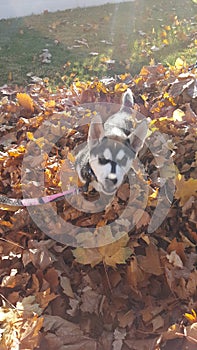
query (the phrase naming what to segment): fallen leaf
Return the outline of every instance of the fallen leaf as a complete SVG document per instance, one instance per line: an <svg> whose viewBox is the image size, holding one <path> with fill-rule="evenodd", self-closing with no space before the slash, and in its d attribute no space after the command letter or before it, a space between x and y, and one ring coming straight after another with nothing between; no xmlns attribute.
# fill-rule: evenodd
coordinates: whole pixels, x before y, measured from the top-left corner
<svg viewBox="0 0 197 350"><path fill-rule="evenodd" d="M197 197L197 179L190 178L189 180L185 180L183 176L179 174L177 177L176 185L175 198L180 199L180 203L182 207L187 201L188 201L190 197L194 196Z"/></svg>
<svg viewBox="0 0 197 350"><path fill-rule="evenodd" d="M102 296L103 295L99 295L96 291L93 290L88 286L83 289L83 293L81 299L81 303L82 301L80 308L82 311L83 312L95 313L98 314L99 312L99 307Z"/></svg>
<svg viewBox="0 0 197 350"><path fill-rule="evenodd" d="M177 253L175 252L177 251L171 251L171 253L166 255L166 257L171 264L176 267L183 268L183 263L181 259Z"/></svg>
<svg viewBox="0 0 197 350"><path fill-rule="evenodd" d="M141 268L146 272L158 276L164 273L162 269L158 251L157 247L152 243L150 243L150 245L145 249L146 251L146 256L138 256L138 260L140 268Z"/></svg>
<svg viewBox="0 0 197 350"><path fill-rule="evenodd" d="M74 298L74 296L71 285L70 280L68 277L64 276L61 276L60 274L60 284L63 289L64 294L65 294L71 298Z"/></svg>
<svg viewBox="0 0 197 350"><path fill-rule="evenodd" d="M125 264L127 259L129 258L132 253L132 249L126 246L129 240L128 234L124 234L121 238L116 241L112 243L99 248L87 249L79 247L74 250L73 253L76 259L76 261L84 265L89 264L93 267L101 262L105 263L106 265L111 266L115 268L117 264Z"/></svg>
<svg viewBox="0 0 197 350"><path fill-rule="evenodd" d="M17 93L17 97L19 105L21 106L28 111L32 112L33 114L34 110L34 105L33 100L28 94L24 93Z"/></svg>

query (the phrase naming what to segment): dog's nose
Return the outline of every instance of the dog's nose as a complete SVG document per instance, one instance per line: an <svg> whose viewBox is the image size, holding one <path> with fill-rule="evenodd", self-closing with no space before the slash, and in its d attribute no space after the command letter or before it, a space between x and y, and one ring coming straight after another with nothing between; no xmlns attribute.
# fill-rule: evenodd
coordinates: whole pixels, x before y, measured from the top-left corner
<svg viewBox="0 0 197 350"><path fill-rule="evenodd" d="M107 179L109 183L113 183L115 185L117 183L117 179L116 174L112 173L108 175Z"/></svg>

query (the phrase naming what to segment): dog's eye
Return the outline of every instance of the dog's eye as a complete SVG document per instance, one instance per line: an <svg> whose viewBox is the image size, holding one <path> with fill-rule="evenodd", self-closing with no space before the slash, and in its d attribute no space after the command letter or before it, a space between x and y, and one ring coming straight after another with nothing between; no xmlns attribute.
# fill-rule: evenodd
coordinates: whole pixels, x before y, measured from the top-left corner
<svg viewBox="0 0 197 350"><path fill-rule="evenodd" d="M99 164L104 165L110 162L109 161L109 160L103 157L100 157L98 158Z"/></svg>

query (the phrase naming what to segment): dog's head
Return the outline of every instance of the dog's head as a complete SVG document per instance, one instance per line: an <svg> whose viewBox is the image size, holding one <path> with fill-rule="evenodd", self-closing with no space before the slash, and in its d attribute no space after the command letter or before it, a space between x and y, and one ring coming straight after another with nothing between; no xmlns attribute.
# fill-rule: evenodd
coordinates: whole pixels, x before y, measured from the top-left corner
<svg viewBox="0 0 197 350"><path fill-rule="evenodd" d="M110 122L104 123L99 115L96 116L90 125L88 137L89 161L90 166L95 176L95 179L92 183L93 187L98 191L110 195L114 194L122 183L126 174L132 166L133 161L137 156L144 143L148 129L148 124L145 119L135 123L135 127L130 130L126 130L121 126L127 124L123 122L131 117L131 113L126 106L126 102L129 102L133 104L133 99L131 91L127 90L123 96L123 100L122 105L119 111L110 117Z"/></svg>

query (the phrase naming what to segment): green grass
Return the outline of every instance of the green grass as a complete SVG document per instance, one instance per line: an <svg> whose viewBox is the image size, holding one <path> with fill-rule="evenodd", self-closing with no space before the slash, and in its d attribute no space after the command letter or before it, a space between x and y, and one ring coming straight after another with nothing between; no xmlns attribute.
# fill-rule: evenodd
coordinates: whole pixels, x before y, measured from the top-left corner
<svg viewBox="0 0 197 350"><path fill-rule="evenodd" d="M175 0L162 1L144 0L137 0L133 3L109 4L97 7L70 10L27 17L0 21L0 85L9 82L13 84L26 84L29 80L27 73L32 72L35 76L49 77L52 84L65 83L69 84L74 78L85 79L123 73L127 71L134 75L139 72L140 68L154 59L156 63L173 64L177 57L184 57L189 64L195 63L197 40L196 34L197 22L197 6L190 0L179 1ZM43 64L39 56L44 48L48 48L52 56L51 64ZM82 45L78 48L72 46L79 44L74 40L83 40L87 40L88 46ZM104 63L108 59L112 59L116 62L112 65ZM98 52L99 56L91 56L89 52Z"/></svg>

